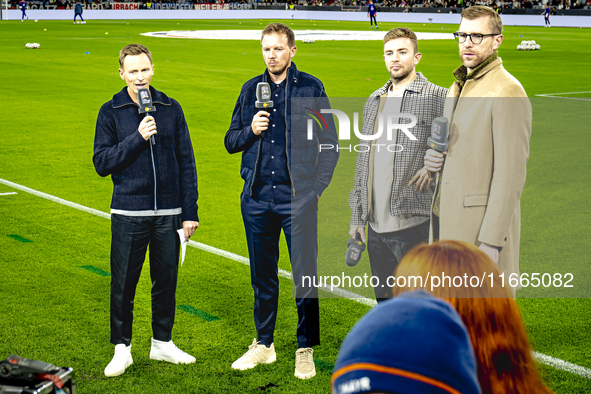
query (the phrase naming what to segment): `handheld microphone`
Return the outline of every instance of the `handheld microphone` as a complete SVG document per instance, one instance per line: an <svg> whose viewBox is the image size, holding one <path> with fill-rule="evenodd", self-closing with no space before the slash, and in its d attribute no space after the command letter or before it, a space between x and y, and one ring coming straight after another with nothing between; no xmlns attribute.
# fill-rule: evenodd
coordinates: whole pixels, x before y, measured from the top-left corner
<svg viewBox="0 0 591 394"><path fill-rule="evenodd" d="M431 132L431 137L428 138L427 141L429 147L440 152L446 151L448 147L449 143L449 120L445 117L436 117L433 122Z"/></svg>
<svg viewBox="0 0 591 394"><path fill-rule="evenodd" d="M433 122L431 132L431 136L427 140L427 146L439 152L443 152L447 150L449 145L449 120L445 117L436 117ZM433 201L435 200L438 190L441 171L437 171L435 177L435 191L433 195ZM434 236L433 231L433 220L430 220L429 241L429 245L433 244L433 240ZM432 173L429 171L429 177L432 178Z"/></svg>
<svg viewBox="0 0 591 394"><path fill-rule="evenodd" d="M256 94L256 98L255 107L259 110L266 110L269 108L273 108L273 101L269 98L271 98L271 89L269 83L265 82L259 82L257 85ZM262 132L260 137L264 137L265 132Z"/></svg>
<svg viewBox="0 0 591 394"><path fill-rule="evenodd" d="M366 249L366 245L362 242L361 237L358 232L355 239L351 238L348 241L347 245L348 247L346 255L346 264L349 266L354 266L361 260L362 252Z"/></svg>
<svg viewBox="0 0 591 394"><path fill-rule="evenodd" d="M139 107L138 111L141 115L142 113L147 114L144 116L148 116L150 112L155 112L156 108L153 105L151 95L149 89L139 89L137 95L138 93L138 101ZM153 135L149 138L152 145L155 145L155 139Z"/></svg>

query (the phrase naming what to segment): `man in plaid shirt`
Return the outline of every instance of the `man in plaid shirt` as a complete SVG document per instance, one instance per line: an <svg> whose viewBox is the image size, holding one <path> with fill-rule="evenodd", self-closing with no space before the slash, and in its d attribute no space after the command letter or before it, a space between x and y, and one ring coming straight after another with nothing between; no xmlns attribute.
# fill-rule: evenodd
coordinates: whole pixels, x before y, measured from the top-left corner
<svg viewBox="0 0 591 394"><path fill-rule="evenodd" d="M432 84L415 68L421 59L416 36L409 28L394 28L384 36L384 60L391 77L383 87L372 93L364 107L362 135L373 136L371 140L362 139L356 166L354 190L350 194L349 203L352 213L349 235L354 238L358 233L364 242L368 241L368 251L373 276L379 277L379 285L374 288L377 301L381 302L391 296L391 290L387 282L405 253L428 237L430 208L432 199L431 180L423 162L432 123L436 117L442 116L447 89ZM389 136L385 129L389 117L393 116L392 123L401 125L413 123L412 119L401 114L413 114L416 118L416 125L405 130L397 129ZM367 240L364 227L369 220ZM416 138L412 140L406 131Z"/></svg>

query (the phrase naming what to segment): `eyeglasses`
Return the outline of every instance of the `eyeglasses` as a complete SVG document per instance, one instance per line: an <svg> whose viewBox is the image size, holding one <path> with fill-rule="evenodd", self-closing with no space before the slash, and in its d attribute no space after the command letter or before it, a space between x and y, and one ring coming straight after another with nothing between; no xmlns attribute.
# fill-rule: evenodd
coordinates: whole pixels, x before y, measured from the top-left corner
<svg viewBox="0 0 591 394"><path fill-rule="evenodd" d="M470 37L471 42L476 45L481 43L485 37L489 36L493 36L500 35L497 33L489 34L485 34L475 33L469 34L461 32L455 32L453 34L456 41L461 44L465 43L468 37Z"/></svg>

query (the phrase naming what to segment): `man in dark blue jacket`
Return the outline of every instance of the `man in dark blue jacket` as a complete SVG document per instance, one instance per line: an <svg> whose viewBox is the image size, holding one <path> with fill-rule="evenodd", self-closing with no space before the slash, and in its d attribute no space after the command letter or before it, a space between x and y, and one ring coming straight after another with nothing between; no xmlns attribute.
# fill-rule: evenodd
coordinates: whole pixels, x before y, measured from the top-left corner
<svg viewBox="0 0 591 394"><path fill-rule="evenodd" d="M83 18L82 15L83 9L81 4L80 1L77 1L75 5L75 9L74 24L76 23L76 17L80 15L81 23L84 24L86 23Z"/></svg>
<svg viewBox="0 0 591 394"><path fill-rule="evenodd" d="M277 314L279 288L278 277L279 237L283 228L291 258L292 275L296 288L296 302L298 313L296 364L295 375L302 380L315 376L312 346L319 345L319 319L318 290L310 285L304 286L303 276L314 277L317 273L317 218L318 200L329 183L338 160L338 143L332 116L328 117L324 128L308 132L303 117L291 115L303 101L307 109L319 112L321 108L329 108L323 85L317 78L298 70L291 60L296 52L294 33L283 23L271 23L264 29L261 40L263 56L267 68L265 73L244 83L233 113L231 126L225 137L225 146L229 153L242 152L241 175L246 182L240 199L250 258L251 280L255 295L254 316L257 335L247 352L232 364L232 369L247 370L261 363L273 363L276 359L273 337ZM255 110L255 93L259 82L269 82L273 107L263 111ZM319 149L321 144L334 149ZM302 99L297 105L294 99Z"/></svg>
<svg viewBox="0 0 591 394"><path fill-rule="evenodd" d="M196 167L188 128L180 104L149 85L154 72L150 50L141 45L132 43L120 51L120 76L128 84L100 109L96 127L93 161L98 174L102 176L111 175L114 186L111 207L111 341L115 346L115 355L103 372L109 377L121 375L133 361L131 355L131 340L134 296L148 245L150 246L150 272L152 280L152 326L153 334L150 358L175 363L194 363L195 358L177 348L170 338L175 316L175 296L178 273L178 262L181 237L187 241L198 227L197 202L198 195ZM149 89L156 109L152 116L139 115L138 89Z"/></svg>
<svg viewBox="0 0 591 394"><path fill-rule="evenodd" d="M26 14L26 2L25 0L21 0L19 3L19 6L22 12L22 16L21 21L22 23L26 17L28 20L28 16Z"/></svg>

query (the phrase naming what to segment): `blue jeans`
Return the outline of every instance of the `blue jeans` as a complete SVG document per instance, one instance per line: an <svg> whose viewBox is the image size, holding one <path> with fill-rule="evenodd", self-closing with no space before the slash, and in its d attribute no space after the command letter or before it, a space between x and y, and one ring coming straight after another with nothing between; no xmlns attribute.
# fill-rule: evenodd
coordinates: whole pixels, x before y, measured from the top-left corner
<svg viewBox="0 0 591 394"><path fill-rule="evenodd" d="M387 233L376 233L369 224L368 228L368 252L372 273L372 275L379 278L379 285L374 288L375 295L378 302L384 301L392 297L392 289L387 284L388 277L393 275L400 261L408 251L418 244L428 240L429 232L429 221L419 225L403 230Z"/></svg>

